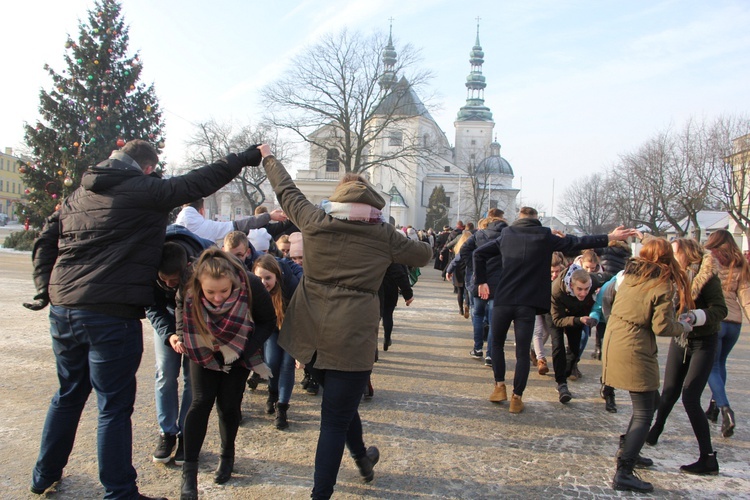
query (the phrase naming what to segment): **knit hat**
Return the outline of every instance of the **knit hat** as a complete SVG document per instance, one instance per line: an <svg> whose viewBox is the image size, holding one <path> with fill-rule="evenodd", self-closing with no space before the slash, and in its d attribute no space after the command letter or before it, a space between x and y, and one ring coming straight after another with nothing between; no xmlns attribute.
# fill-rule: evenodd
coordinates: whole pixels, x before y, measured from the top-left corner
<svg viewBox="0 0 750 500"><path fill-rule="evenodd" d="M252 245L257 251L262 252L267 252L269 248L270 242L272 238L265 228L261 228L259 229L253 229L249 231L248 235L248 239Z"/></svg>
<svg viewBox="0 0 750 500"><path fill-rule="evenodd" d="M298 257L303 255L303 240L301 232L295 232L291 234L290 233L289 238L290 247L289 256L292 257Z"/></svg>

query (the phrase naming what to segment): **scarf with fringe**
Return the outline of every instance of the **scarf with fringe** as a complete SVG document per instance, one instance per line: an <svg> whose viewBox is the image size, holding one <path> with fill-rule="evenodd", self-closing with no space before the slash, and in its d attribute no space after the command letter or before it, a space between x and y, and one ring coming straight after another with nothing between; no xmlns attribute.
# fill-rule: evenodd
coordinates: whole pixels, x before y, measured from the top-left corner
<svg viewBox="0 0 750 500"><path fill-rule="evenodd" d="M377 224L386 222L382 211L368 204L360 203L333 202L329 200L323 200L320 207L329 215L340 220L344 220L362 222L370 224Z"/></svg>

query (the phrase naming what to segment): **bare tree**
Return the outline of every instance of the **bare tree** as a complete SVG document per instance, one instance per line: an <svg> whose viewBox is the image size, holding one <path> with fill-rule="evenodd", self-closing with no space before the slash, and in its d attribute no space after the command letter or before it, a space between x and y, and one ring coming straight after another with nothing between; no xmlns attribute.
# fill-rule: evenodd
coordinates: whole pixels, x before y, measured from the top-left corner
<svg viewBox="0 0 750 500"><path fill-rule="evenodd" d="M261 124L256 127L246 125L237 130L234 125L227 123L221 123L212 119L206 122L197 124L195 132L188 141L188 163L192 168L214 162L232 152L241 151L254 144L267 143L271 145L275 155L280 161L285 161L289 153L289 146L280 139L276 130L266 124ZM265 202L266 197L262 185L267 179L263 168L246 168L229 184L240 193L250 206L252 210ZM216 204L213 200L213 210L216 211Z"/></svg>
<svg viewBox="0 0 750 500"><path fill-rule="evenodd" d="M422 87L431 76L429 72L413 68L418 60L418 53L409 45L403 46L396 52L389 37L379 34L368 37L344 30L336 34L330 34L293 59L286 74L262 90L262 96L268 106L268 121L273 125L290 131L302 141L318 147L325 152L334 152L335 158L346 172L364 172L373 167L380 166L399 172L402 163L420 161L433 154L431 142L408 125L414 116L427 116L427 109L415 92L415 88Z"/></svg>
<svg viewBox="0 0 750 500"><path fill-rule="evenodd" d="M606 177L600 173L596 173L576 182L566 189L563 202L560 211L587 234L595 234L609 231L615 225L613 221L614 211L607 199L607 186Z"/></svg>
<svg viewBox="0 0 750 500"><path fill-rule="evenodd" d="M744 116L726 116L718 118L713 124L709 136L711 161L717 165L717 185L714 194L719 205L726 210L742 231L750 244L750 178L747 171L750 166L750 117Z"/></svg>

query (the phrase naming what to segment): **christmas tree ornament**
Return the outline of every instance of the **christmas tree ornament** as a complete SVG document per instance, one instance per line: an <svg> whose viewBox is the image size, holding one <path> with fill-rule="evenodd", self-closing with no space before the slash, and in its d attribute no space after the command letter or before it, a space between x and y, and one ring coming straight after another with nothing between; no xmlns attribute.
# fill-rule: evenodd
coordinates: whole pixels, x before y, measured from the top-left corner
<svg viewBox="0 0 750 500"><path fill-rule="evenodd" d="M70 177L66 177L64 180L64 185L67 187L71 187L73 183L73 181Z"/></svg>
<svg viewBox="0 0 750 500"><path fill-rule="evenodd" d="M57 173L60 177L61 176L63 175L63 171L62 170L58 170Z"/></svg>
<svg viewBox="0 0 750 500"><path fill-rule="evenodd" d="M118 148L122 148L125 144L125 143L124 139L120 138L119 138L116 143L118 147Z"/></svg>
<svg viewBox="0 0 750 500"><path fill-rule="evenodd" d="M58 197L59 196L55 193L54 193L50 196L54 199L57 199Z"/></svg>
<svg viewBox="0 0 750 500"><path fill-rule="evenodd" d="M73 145L75 147L79 147L79 143L78 142L74 142Z"/></svg>

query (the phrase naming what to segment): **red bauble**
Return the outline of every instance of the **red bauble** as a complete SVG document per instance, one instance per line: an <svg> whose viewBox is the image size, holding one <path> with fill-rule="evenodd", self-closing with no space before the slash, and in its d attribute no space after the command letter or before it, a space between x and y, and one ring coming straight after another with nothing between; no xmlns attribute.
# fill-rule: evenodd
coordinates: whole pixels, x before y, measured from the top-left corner
<svg viewBox="0 0 750 500"><path fill-rule="evenodd" d="M116 143L119 148L121 148L125 145L125 141L121 138L119 139L118 139Z"/></svg>

